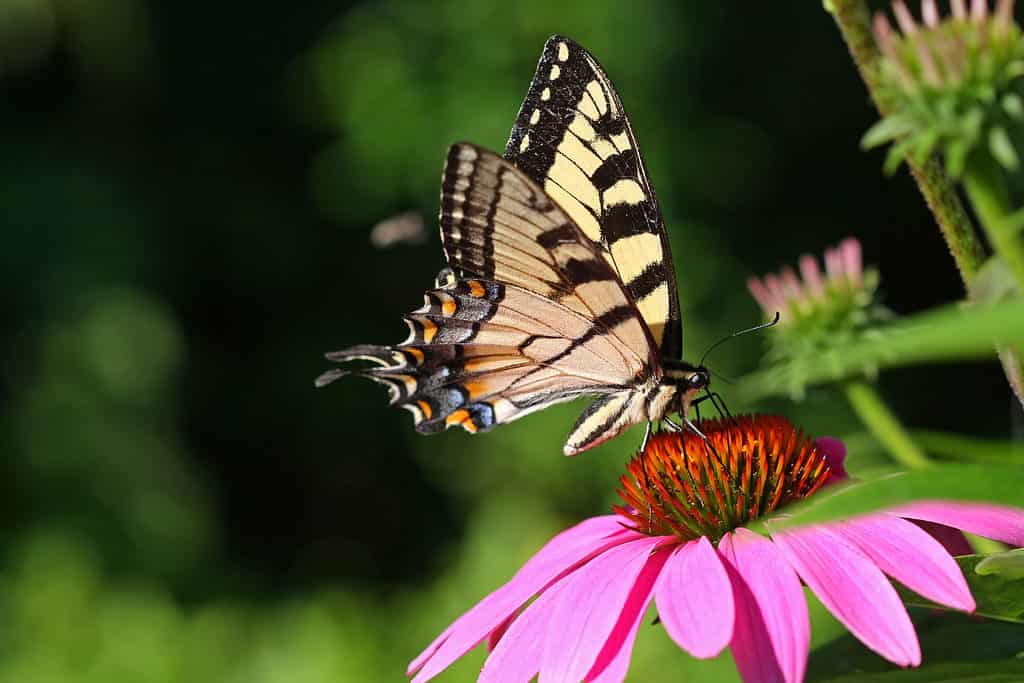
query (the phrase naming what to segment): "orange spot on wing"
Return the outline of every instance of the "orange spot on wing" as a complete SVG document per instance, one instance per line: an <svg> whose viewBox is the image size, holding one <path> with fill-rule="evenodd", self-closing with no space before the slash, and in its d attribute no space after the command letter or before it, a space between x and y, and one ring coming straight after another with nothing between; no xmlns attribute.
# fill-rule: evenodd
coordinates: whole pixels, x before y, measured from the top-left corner
<svg viewBox="0 0 1024 683"><path fill-rule="evenodd" d="M418 400L417 403L423 414L425 419L429 420L432 415L432 410L430 404L423 400Z"/></svg>
<svg viewBox="0 0 1024 683"><path fill-rule="evenodd" d="M450 316L454 314L457 307L456 303L454 299L448 299L442 302L442 311L444 315Z"/></svg>
<svg viewBox="0 0 1024 683"><path fill-rule="evenodd" d="M482 298L486 295L486 291L482 284L479 281L471 280L467 282L470 290L470 295L476 298Z"/></svg>
<svg viewBox="0 0 1024 683"><path fill-rule="evenodd" d="M461 425L468 433L475 433L479 430L473 421L468 410L463 408L455 411L445 419L446 426Z"/></svg>
<svg viewBox="0 0 1024 683"><path fill-rule="evenodd" d="M415 348L409 348L404 349L415 358L417 363L420 364L424 362L424 354L422 350Z"/></svg>
<svg viewBox="0 0 1024 683"><path fill-rule="evenodd" d="M463 383L463 387L467 392L470 399L474 399L487 392L487 384L483 381L472 381Z"/></svg>
<svg viewBox="0 0 1024 683"><path fill-rule="evenodd" d="M420 321L423 327L423 337L425 342L430 343L435 337L437 330L437 325L429 319L424 318Z"/></svg>
<svg viewBox="0 0 1024 683"><path fill-rule="evenodd" d="M468 410L464 409L459 409L448 415L445 419L446 426L461 424L465 421L471 419Z"/></svg>

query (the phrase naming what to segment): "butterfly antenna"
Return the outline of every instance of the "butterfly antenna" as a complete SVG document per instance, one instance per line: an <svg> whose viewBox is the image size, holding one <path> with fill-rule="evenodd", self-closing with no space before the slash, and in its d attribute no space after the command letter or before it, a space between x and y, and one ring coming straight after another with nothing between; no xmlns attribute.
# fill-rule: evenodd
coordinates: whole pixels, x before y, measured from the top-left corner
<svg viewBox="0 0 1024 683"><path fill-rule="evenodd" d="M726 384L731 385L735 384L736 380L717 371L709 369L709 372L713 378Z"/></svg>
<svg viewBox="0 0 1024 683"><path fill-rule="evenodd" d="M703 355L698 365L703 366L705 360L712 351L725 342L734 338L766 329L772 327L778 323L780 319L780 313L776 312L772 321L764 323L732 333L720 339L711 345Z"/></svg>

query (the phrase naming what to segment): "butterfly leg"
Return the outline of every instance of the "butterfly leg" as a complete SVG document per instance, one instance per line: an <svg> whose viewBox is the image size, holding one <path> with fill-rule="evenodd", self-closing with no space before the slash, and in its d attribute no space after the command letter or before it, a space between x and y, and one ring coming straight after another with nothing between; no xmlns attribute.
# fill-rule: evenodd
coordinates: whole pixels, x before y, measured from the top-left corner
<svg viewBox="0 0 1024 683"><path fill-rule="evenodd" d="M683 423L694 433L698 436L705 441L708 441L708 437L699 429L695 423L691 421L687 416L683 416ZM681 428L677 424L677 429L681 430Z"/></svg>
<svg viewBox="0 0 1024 683"><path fill-rule="evenodd" d="M652 424L649 420L646 424L645 432L642 441L640 448L640 451L643 452L646 448L649 439L652 433Z"/></svg>

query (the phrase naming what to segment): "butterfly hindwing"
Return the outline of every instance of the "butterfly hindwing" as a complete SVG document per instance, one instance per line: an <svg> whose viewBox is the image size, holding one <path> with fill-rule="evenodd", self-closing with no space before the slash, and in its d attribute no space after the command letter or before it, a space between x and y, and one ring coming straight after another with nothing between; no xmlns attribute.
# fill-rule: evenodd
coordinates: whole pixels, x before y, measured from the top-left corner
<svg viewBox="0 0 1024 683"><path fill-rule="evenodd" d="M346 374L362 375L388 386L392 403L412 411L418 432L433 433L458 424L471 432L484 431L552 404L576 398L583 394L602 394L630 387L645 368L615 336L595 334L590 320L546 298L516 286L484 280L463 279L426 293L424 306L405 317L411 331L406 341L396 346L361 345L326 356L335 362L369 361L371 366L353 370L335 369L323 374L317 384L324 385Z"/></svg>
<svg viewBox="0 0 1024 683"><path fill-rule="evenodd" d="M568 38L554 36L547 41L536 72L511 133L504 156L534 180L556 201L589 238L603 246L605 254L639 311L663 357L680 358L682 337L676 281L669 243L662 215L646 172L634 134L615 88L598 63L586 50Z"/></svg>

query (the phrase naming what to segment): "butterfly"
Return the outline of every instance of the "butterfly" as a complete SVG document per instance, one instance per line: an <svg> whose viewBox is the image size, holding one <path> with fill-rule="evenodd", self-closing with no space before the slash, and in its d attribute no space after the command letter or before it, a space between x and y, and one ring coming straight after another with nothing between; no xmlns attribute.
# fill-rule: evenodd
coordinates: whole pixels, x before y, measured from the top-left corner
<svg viewBox="0 0 1024 683"><path fill-rule="evenodd" d="M356 369L333 368L315 380L320 387L348 374L364 376L388 386L391 402L412 412L417 432L431 434L458 425L472 433L483 432L554 404L589 396L597 398L578 418L563 448L571 456L611 439L629 426L646 422L645 444L653 424L681 429L668 415L675 412L699 434L687 415L700 390L709 391L709 370L681 360L682 334L675 272L665 225L634 134L615 88L597 61L575 41L556 35L548 39L502 157L468 142L450 146L442 178L440 232L447 263L420 308L405 317L410 336L397 346L363 345L325 354L332 362L369 361L371 366Z"/></svg>

